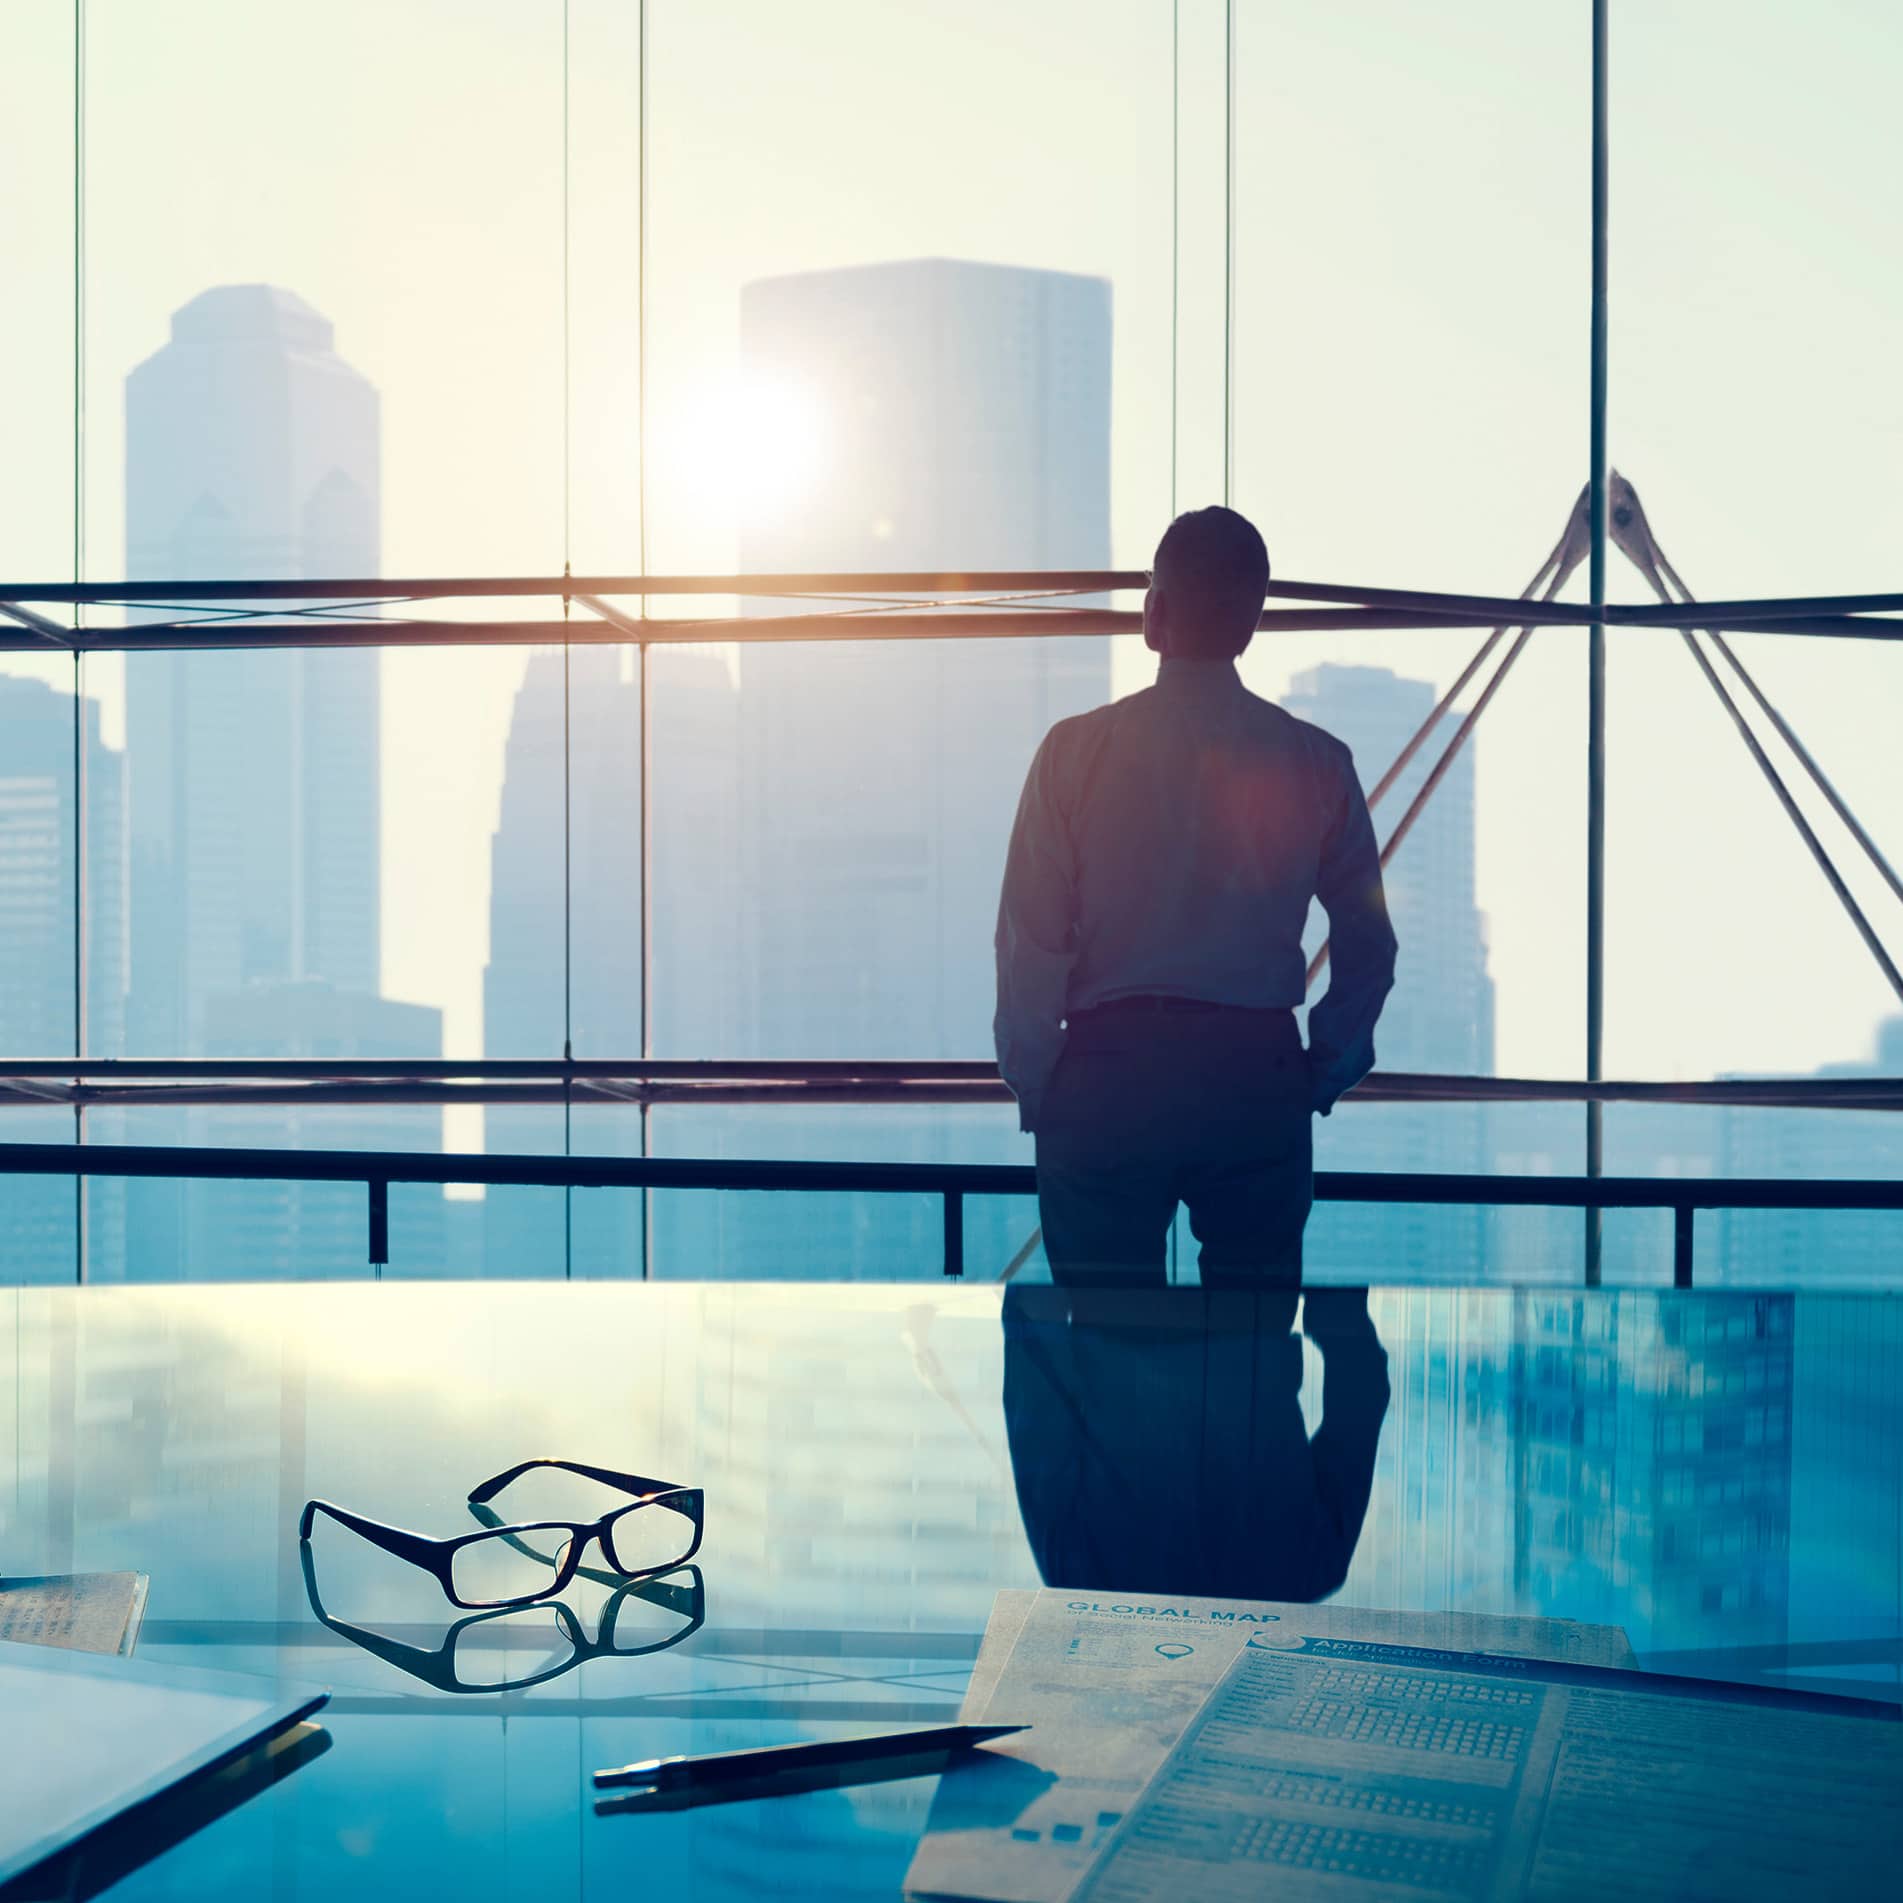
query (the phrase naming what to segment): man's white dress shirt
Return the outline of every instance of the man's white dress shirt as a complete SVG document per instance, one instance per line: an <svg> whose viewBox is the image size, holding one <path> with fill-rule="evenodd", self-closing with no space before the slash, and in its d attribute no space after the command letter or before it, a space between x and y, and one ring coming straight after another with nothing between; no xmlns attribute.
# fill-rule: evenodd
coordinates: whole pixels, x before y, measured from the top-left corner
<svg viewBox="0 0 1903 1903"><path fill-rule="evenodd" d="M1306 991L1302 935L1312 899L1319 899L1330 921L1330 987L1308 1016L1313 1107L1323 1113L1373 1066L1373 1028L1393 979L1396 944L1386 912L1376 839L1349 749L1336 738L1246 690L1231 662L1165 658L1153 687L1054 726L1029 770L1011 839L996 934L998 992L995 1039L1001 1073L1020 1101L1022 1127L1032 1131L1064 1041L1065 1017L1125 996L1162 994L1250 1008L1299 1007Z"/></svg>

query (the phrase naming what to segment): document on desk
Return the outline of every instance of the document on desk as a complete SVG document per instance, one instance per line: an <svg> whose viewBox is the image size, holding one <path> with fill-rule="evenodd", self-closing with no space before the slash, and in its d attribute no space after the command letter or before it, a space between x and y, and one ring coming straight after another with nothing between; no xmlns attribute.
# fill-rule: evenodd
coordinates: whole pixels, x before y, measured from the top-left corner
<svg viewBox="0 0 1903 1903"><path fill-rule="evenodd" d="M0 1640L131 1657L137 1640L147 1597L150 1576L135 1571L0 1578Z"/></svg>
<svg viewBox="0 0 1903 1903"><path fill-rule="evenodd" d="M1747 1899L1887 1894L1903 1849L1903 1726L1894 1707L1528 1659L1314 1637L1295 1649L1245 1645L1083 1880L1077 1903L1249 1903L1265 1894L1310 1903L1396 1897L1482 1899Z"/></svg>
<svg viewBox="0 0 1903 1903"><path fill-rule="evenodd" d="M999 1593L961 1716L965 1722L1028 1722L1033 1730L998 1743L943 1779L906 1884L908 1895L1000 1899L1002 1903L1065 1903L1088 1865L1250 1637L1283 1646L1325 1636L1546 1656L1616 1667L1632 1664L1632 1652L1618 1629L1566 1621L1451 1613L1413 1614L1324 1605L1045 1591Z"/></svg>

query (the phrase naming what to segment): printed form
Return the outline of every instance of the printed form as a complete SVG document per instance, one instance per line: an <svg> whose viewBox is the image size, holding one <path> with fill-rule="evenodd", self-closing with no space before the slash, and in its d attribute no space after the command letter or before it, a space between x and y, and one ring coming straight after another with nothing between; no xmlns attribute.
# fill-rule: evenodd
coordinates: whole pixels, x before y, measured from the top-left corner
<svg viewBox="0 0 1903 1903"><path fill-rule="evenodd" d="M1290 1649L1246 1643L1077 1890L1079 1903L1243 1903L1268 1894L1297 1903L1376 1898L1725 1899L1891 1896L1903 1847L1903 1726L1894 1707L1566 1664L1320 1637Z"/></svg>
<svg viewBox="0 0 1903 1903"><path fill-rule="evenodd" d="M1029 1722L1033 1730L995 1743L944 1778L906 1882L908 1896L1000 1899L1002 1903L1063 1903L1245 1644L1299 1645L1312 1636L1418 1643L1467 1651L1536 1654L1613 1667L1634 1662L1618 1629L1559 1620L1455 1613L1414 1614L1325 1605L1197 1599L1139 1598L1049 1590L999 1593L961 1716L968 1722Z"/></svg>

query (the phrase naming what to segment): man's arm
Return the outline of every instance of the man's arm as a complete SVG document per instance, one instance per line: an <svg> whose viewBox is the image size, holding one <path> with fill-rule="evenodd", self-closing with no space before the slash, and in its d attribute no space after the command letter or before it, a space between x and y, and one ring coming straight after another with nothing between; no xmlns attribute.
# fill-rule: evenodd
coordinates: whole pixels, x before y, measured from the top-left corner
<svg viewBox="0 0 1903 1903"><path fill-rule="evenodd" d="M1076 879L1070 840L1054 787L1053 735L1047 735L1035 756L1023 790L1009 846L996 931L997 993L994 1039L1001 1074L1019 1100L1021 1129L1035 1130L1043 1098L1062 1048L1068 977L1075 960Z"/></svg>
<svg viewBox="0 0 1903 1903"><path fill-rule="evenodd" d="M1397 946L1386 907L1377 842L1365 798L1346 747L1341 749L1333 777L1335 784L1323 792L1331 807L1317 875L1317 896L1329 919L1330 988L1309 1014L1309 1055L1313 1109L1327 1115L1339 1097L1374 1067L1373 1030L1393 981Z"/></svg>

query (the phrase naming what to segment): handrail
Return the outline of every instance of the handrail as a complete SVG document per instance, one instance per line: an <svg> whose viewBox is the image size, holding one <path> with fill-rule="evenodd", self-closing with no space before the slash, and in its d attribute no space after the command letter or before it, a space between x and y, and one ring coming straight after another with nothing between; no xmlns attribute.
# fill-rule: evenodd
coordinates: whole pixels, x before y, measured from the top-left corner
<svg viewBox="0 0 1903 1903"><path fill-rule="evenodd" d="M973 1195L1033 1195L1036 1171L1029 1165L792 1161L133 1145L0 1144L0 1174L341 1182L363 1182L368 1190L371 1265L388 1264L388 1187L391 1182L553 1187L905 1194L931 1194L943 1198L944 1275L963 1276L963 1199ZM1691 1288L1695 1214L1699 1209L1903 1210L1903 1180L1550 1176L1473 1173L1318 1171L1313 1182L1317 1202L1666 1209L1674 1212L1674 1287Z"/></svg>

